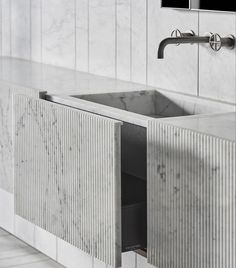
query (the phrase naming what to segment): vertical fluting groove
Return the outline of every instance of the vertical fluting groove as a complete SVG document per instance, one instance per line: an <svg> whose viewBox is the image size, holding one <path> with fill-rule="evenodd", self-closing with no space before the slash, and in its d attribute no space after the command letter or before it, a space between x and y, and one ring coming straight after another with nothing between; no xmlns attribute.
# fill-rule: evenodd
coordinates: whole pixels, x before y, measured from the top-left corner
<svg viewBox="0 0 236 268"><path fill-rule="evenodd" d="M120 122L71 108L66 107L39 99L35 99L22 95L16 95L15 128L15 190L16 214L43 228L64 240L113 267L119 267L121 263L121 195L120 143Z"/></svg>
<svg viewBox="0 0 236 268"><path fill-rule="evenodd" d="M155 266L162 268L236 268L235 258L236 238L235 224L236 216L236 206L235 202L236 190L236 157L236 142L204 134L162 123L157 120L150 120L148 124L147 140L148 174L148 262Z"/></svg>

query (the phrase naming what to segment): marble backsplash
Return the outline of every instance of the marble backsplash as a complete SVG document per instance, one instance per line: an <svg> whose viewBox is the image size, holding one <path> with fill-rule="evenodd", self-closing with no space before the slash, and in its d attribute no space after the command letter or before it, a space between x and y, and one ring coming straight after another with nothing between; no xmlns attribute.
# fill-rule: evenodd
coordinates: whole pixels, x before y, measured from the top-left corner
<svg viewBox="0 0 236 268"><path fill-rule="evenodd" d="M222 35L236 34L236 14L200 12L190 12L160 9L160 0L34 0L0 0L0 7L1 34L0 55L27 59L97 74L151 85L161 88L232 103L236 103L236 77L235 50L222 49L218 54L210 50L206 45L188 45L167 47L166 58L162 60L156 60L157 46L162 39L168 36L175 27L183 31L190 29L202 35L209 31L218 33Z"/></svg>

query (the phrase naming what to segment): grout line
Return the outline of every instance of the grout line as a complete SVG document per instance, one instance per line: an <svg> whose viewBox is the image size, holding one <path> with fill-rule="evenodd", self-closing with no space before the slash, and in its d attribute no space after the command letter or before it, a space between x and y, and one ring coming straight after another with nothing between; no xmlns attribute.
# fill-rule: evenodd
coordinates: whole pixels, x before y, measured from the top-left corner
<svg viewBox="0 0 236 268"><path fill-rule="evenodd" d="M77 2L78 1L74 0L74 25L75 33L74 31L75 37L75 41L74 39L75 45L75 49L74 47L75 52L75 56L74 69L77 70L77 14L78 16L77 11Z"/></svg>
<svg viewBox="0 0 236 268"><path fill-rule="evenodd" d="M118 21L117 14L117 0L114 0L115 6L115 77L117 80L118 70L117 72L118 66L118 43L117 45L118 41L117 25L117 19Z"/></svg>
<svg viewBox="0 0 236 268"><path fill-rule="evenodd" d="M34 255L32 256L37 256L37 255L41 256L45 256L45 260L50 259L49 257L39 251L38 252L35 248L35 251L30 253L28 252L23 253L19 255L12 256L6 257L0 257L0 261L5 260L22 258L23 257L30 256ZM17 251L19 249L25 249L25 250L29 247L27 246L24 248L12 248L11 250L5 251L1 251L4 253L12 252L13 251ZM24 263L27 264L29 263ZM34 248L33 249L34 251Z"/></svg>
<svg viewBox="0 0 236 268"><path fill-rule="evenodd" d="M88 56L87 54L88 59L86 60L88 60L87 65L87 69L89 73L90 71L90 0L88 0L87 6L88 10L87 9L88 14L87 12L88 18L86 19L88 19L87 23L88 23L87 33L88 37Z"/></svg>
<svg viewBox="0 0 236 268"><path fill-rule="evenodd" d="M137 257L138 259L137 255L139 254L135 253L135 268L138 268L138 264Z"/></svg>
<svg viewBox="0 0 236 268"><path fill-rule="evenodd" d="M75 56L74 65L74 69L77 70L77 2L78 1L74 0L74 46L75 44L74 50Z"/></svg>
<svg viewBox="0 0 236 268"><path fill-rule="evenodd" d="M148 83L148 47L149 33L148 28L149 30L148 23L148 0L146 0L146 86Z"/></svg>
<svg viewBox="0 0 236 268"><path fill-rule="evenodd" d="M132 82L133 77L132 72L133 59L132 50L133 41L132 34L132 5L133 7L132 2L134 0L130 0L130 81Z"/></svg>
<svg viewBox="0 0 236 268"><path fill-rule="evenodd" d="M235 76L234 74L235 78L235 92L234 90L235 98L234 102L236 105L236 72L234 72ZM236 69L236 48L235 51L235 55L234 59L235 63L235 71ZM235 16L235 21L234 25L236 26L236 15ZM234 33L236 37L236 27L235 28L235 33ZM235 110L236 112L236 107Z"/></svg>
<svg viewBox="0 0 236 268"><path fill-rule="evenodd" d="M57 263L59 258L58 257L58 237L56 237L56 259Z"/></svg>
<svg viewBox="0 0 236 268"><path fill-rule="evenodd" d="M40 0L40 43L41 41L40 48L40 61L42 64L43 58L43 16L42 18L43 14L42 10L43 8L43 3L42 1L44 0Z"/></svg>
<svg viewBox="0 0 236 268"><path fill-rule="evenodd" d="M33 246L35 249L36 245L36 225L34 225L33 232Z"/></svg>
<svg viewBox="0 0 236 268"><path fill-rule="evenodd" d="M29 57L32 62L33 57L32 52L32 2L33 1L29 0L29 9L30 7L29 14L29 19L30 23L29 30L29 40L30 38L29 43Z"/></svg>
<svg viewBox="0 0 236 268"><path fill-rule="evenodd" d="M0 56L2 56L2 38L3 40L2 35L3 37L2 32L2 0L0 0L0 28L1 26L0 31L0 39L1 37L0 42L1 42L0 45Z"/></svg>
<svg viewBox="0 0 236 268"><path fill-rule="evenodd" d="M197 95L199 98L200 94L200 44L198 44L197 55ZM199 36L200 28L200 13L198 10L198 34Z"/></svg>
<svg viewBox="0 0 236 268"><path fill-rule="evenodd" d="M51 261L54 261L50 259L44 259L46 260L41 260L28 263L21 264L8 266L6 266L10 268L13 267L19 267L32 264L43 263ZM60 263L59 265L61 265L63 267Z"/></svg>
<svg viewBox="0 0 236 268"><path fill-rule="evenodd" d="M10 57L12 57L12 0L9 0L9 23L10 31L9 35L10 33L9 39L10 51L9 55L10 53Z"/></svg>

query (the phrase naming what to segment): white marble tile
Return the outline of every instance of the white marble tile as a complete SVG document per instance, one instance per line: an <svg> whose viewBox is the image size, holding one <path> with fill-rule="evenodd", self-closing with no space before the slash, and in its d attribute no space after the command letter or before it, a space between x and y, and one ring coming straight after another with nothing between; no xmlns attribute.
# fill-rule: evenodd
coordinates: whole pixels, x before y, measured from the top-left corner
<svg viewBox="0 0 236 268"><path fill-rule="evenodd" d="M89 43L88 45L89 39L89 28L88 30L89 22L89 4L88 0L76 0L76 69L82 71L88 71L89 67L88 65L89 61Z"/></svg>
<svg viewBox="0 0 236 268"><path fill-rule="evenodd" d="M0 239L1 257L5 254L7 254L9 256L16 250L17 252L25 250L27 247L27 245L23 242L19 240L15 237L11 235L9 236L1 236Z"/></svg>
<svg viewBox="0 0 236 268"><path fill-rule="evenodd" d="M116 35L115 30L116 26L115 13L115 0L89 0L89 14L90 12L89 24L89 71L96 74L103 75L111 77L115 77L115 66L116 62L115 58L116 48Z"/></svg>
<svg viewBox="0 0 236 268"><path fill-rule="evenodd" d="M25 255L11 257L0 259L0 267L15 267L13 266L19 267L17 266L21 267L21 265L28 265L33 263L36 262L47 260L49 259L48 257L38 252L34 253Z"/></svg>
<svg viewBox="0 0 236 268"><path fill-rule="evenodd" d="M0 235L0 267L5 268L9 267L13 267L38 268L43 268L41 267L48 268L57 268L61 267L62 268L63 266L55 262L50 259L45 255L41 253L32 247L29 246L15 237L11 235L6 235L2 236ZM0 230L0 234L1 234L2 230L1 228Z"/></svg>
<svg viewBox="0 0 236 268"><path fill-rule="evenodd" d="M41 62L42 58L42 19L41 14L42 16L41 10L42 12L41 7L42 1L40 0L31 0L31 60L39 62Z"/></svg>
<svg viewBox="0 0 236 268"><path fill-rule="evenodd" d="M117 77L118 79L129 80L131 79L131 0L117 0L117 23L116 27L117 33L117 39L116 44L117 48Z"/></svg>
<svg viewBox="0 0 236 268"><path fill-rule="evenodd" d="M222 101L226 101L236 103L236 96L235 81L236 77L235 54L235 49L231 50L226 48L222 48L219 52L215 52L207 46L200 46L199 57L199 90L200 96L211 98ZM235 35L236 31L235 14L214 13L210 13L202 12L200 14L199 29L200 35L210 31L211 32L220 34L223 38L231 34Z"/></svg>
<svg viewBox="0 0 236 268"><path fill-rule="evenodd" d="M74 0L42 0L42 59L44 63L51 64L58 66L66 67L71 68L75 68L75 4Z"/></svg>
<svg viewBox="0 0 236 268"><path fill-rule="evenodd" d="M137 261L136 254L135 252L124 252L126 253L122 253L122 266L119 268L137 268L136 263L137 265ZM107 266L106 268L112 268L111 266ZM95 265L94 268L97 268ZM99 266L98 268L100 268Z"/></svg>
<svg viewBox="0 0 236 268"><path fill-rule="evenodd" d="M34 246L35 244L35 225L32 223L28 221L17 215L15 215L15 235L20 239L25 242L29 245Z"/></svg>
<svg viewBox="0 0 236 268"><path fill-rule="evenodd" d="M1 189L0 190L0 227L6 230L11 233L15 232L14 231L14 198L13 194Z"/></svg>
<svg viewBox="0 0 236 268"><path fill-rule="evenodd" d="M47 261L42 261L34 263L27 264L23 265L22 265L18 268L43 268L41 267L46 268L63 268L63 266L51 260L45 260ZM85 266L84 268L86 268Z"/></svg>
<svg viewBox="0 0 236 268"><path fill-rule="evenodd" d="M27 255L34 254L38 253L37 250L32 247L26 246L26 245L22 247L17 246L14 248L3 250L0 251L0 262L1 264L1 259L9 258L13 258ZM14 241L14 245L19 245L19 243ZM10 240L12 237L9 235L8 239ZM5 244L6 242L6 238L4 242Z"/></svg>
<svg viewBox="0 0 236 268"><path fill-rule="evenodd" d="M57 254L57 237L48 232L37 226L35 226L35 248L37 249L51 258L55 260L56 260Z"/></svg>
<svg viewBox="0 0 236 268"><path fill-rule="evenodd" d="M93 268L107 268L107 265L103 262L95 258L93 260Z"/></svg>
<svg viewBox="0 0 236 268"><path fill-rule="evenodd" d="M1 2L2 8L1 17L2 15L1 25L2 37L1 41L2 45L2 56L11 56L11 1L7 0L2 0Z"/></svg>
<svg viewBox="0 0 236 268"><path fill-rule="evenodd" d="M137 256L135 255L138 255L134 252L124 252L126 253L122 253L122 268L137 268L136 265Z"/></svg>
<svg viewBox="0 0 236 268"><path fill-rule="evenodd" d="M30 32L31 27L30 22L31 24L30 17L30 0L11 0L11 46L12 56L18 58L28 59L28 61L31 57L31 46L30 42L31 34L31 30Z"/></svg>
<svg viewBox="0 0 236 268"><path fill-rule="evenodd" d="M137 264L136 268L155 268L155 267L147 263L147 258L144 257L138 254L137 255Z"/></svg>
<svg viewBox="0 0 236 268"><path fill-rule="evenodd" d="M8 232L0 227L0 236L5 236L10 235L9 232Z"/></svg>
<svg viewBox="0 0 236 268"><path fill-rule="evenodd" d="M58 262L67 267L68 268L76 268L80 267L89 268L93 268L93 258L87 254L77 248L66 242L60 239L58 239Z"/></svg>
<svg viewBox="0 0 236 268"><path fill-rule="evenodd" d="M131 0L131 6L132 22L131 26L132 30L131 33L132 37L132 44L131 51L132 49L131 71L131 77L132 81L145 84L146 82L146 69L147 59L146 55L147 51L147 31L146 27L147 17L146 18L147 10L147 0Z"/></svg>
<svg viewBox="0 0 236 268"><path fill-rule="evenodd" d="M157 49L162 39L169 37L173 29L178 28L182 31L193 30L198 33L198 12L188 12L169 9L160 9L160 0L155 1L149 1L148 6L148 14L149 12L148 21L148 84L157 86L157 87L190 94L197 95L198 81L198 45L188 45L190 44L180 46L170 45L165 49L165 59L157 60Z"/></svg>

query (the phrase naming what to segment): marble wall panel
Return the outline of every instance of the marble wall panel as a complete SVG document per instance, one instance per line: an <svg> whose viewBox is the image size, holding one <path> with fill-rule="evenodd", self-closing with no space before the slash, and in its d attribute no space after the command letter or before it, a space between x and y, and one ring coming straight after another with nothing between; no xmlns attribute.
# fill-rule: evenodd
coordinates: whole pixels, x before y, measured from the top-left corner
<svg viewBox="0 0 236 268"><path fill-rule="evenodd" d="M11 53L12 57L21 58L23 58L29 60L31 59L31 31L30 27L31 23L31 4L30 0L11 0Z"/></svg>
<svg viewBox="0 0 236 268"><path fill-rule="evenodd" d="M51 64L59 66L66 67L74 69L75 67L75 0L42 0L42 61L47 64Z"/></svg>
<svg viewBox="0 0 236 268"><path fill-rule="evenodd" d="M200 46L199 55L199 92L200 96L211 98L216 100L229 102L236 103L236 89L235 85L236 73L236 51L231 49L223 48L218 52L211 50L208 45L206 46ZM236 34L236 27L235 14L213 13L207 13L201 12L199 19L199 33L204 34L208 31L219 34L223 37Z"/></svg>
<svg viewBox="0 0 236 268"><path fill-rule="evenodd" d="M89 68L89 1L87 0L76 0L76 69L82 71L88 72Z"/></svg>
<svg viewBox="0 0 236 268"><path fill-rule="evenodd" d="M116 23L116 11L115 0L90 0L89 3L89 71L96 74L101 75L112 77L115 77L116 73Z"/></svg>

